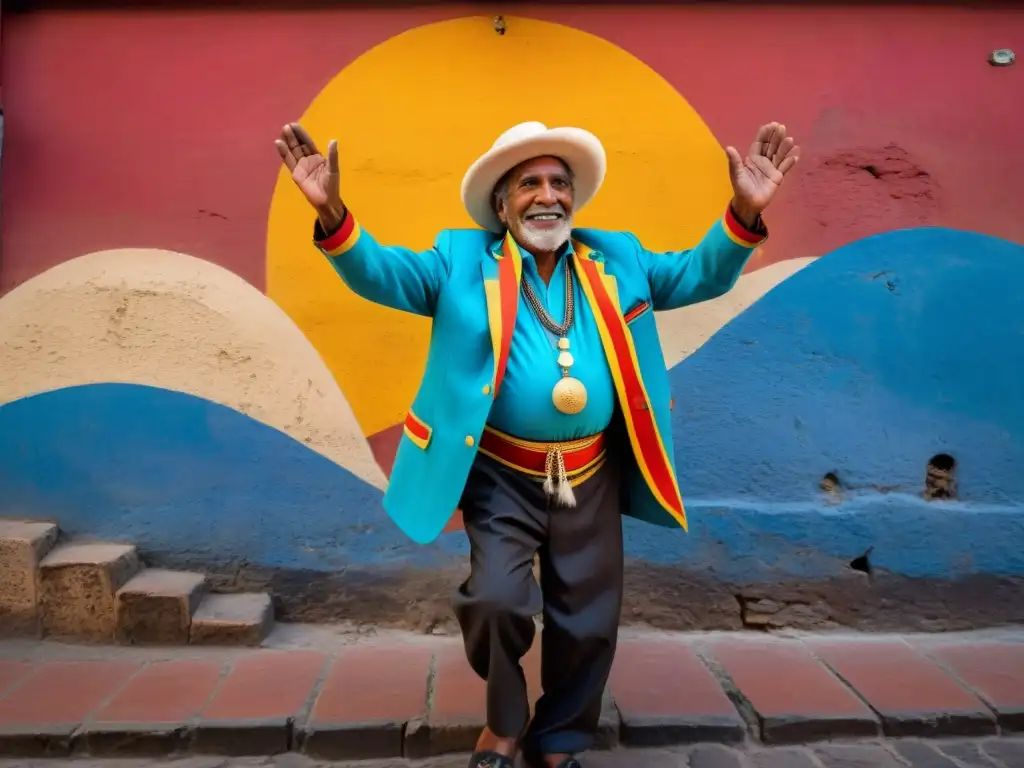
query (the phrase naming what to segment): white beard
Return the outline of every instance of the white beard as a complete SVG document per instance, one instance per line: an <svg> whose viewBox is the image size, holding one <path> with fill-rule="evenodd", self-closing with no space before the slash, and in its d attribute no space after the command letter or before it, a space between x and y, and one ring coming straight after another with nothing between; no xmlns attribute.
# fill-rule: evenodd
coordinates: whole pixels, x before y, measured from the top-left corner
<svg viewBox="0 0 1024 768"><path fill-rule="evenodd" d="M560 220L558 227L551 229L534 227L530 220L523 220L522 235L525 245L540 252L554 252L561 248L571 237L572 223L572 218L568 217Z"/></svg>

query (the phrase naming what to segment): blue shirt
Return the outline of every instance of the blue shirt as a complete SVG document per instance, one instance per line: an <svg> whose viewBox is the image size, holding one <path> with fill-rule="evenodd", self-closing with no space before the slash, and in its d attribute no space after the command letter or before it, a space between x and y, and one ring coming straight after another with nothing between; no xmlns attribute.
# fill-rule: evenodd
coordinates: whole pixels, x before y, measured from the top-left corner
<svg viewBox="0 0 1024 768"><path fill-rule="evenodd" d="M574 321L567 334L574 362L568 374L581 381L587 390L587 403L580 413L573 415L563 414L554 407L551 391L564 374L558 363L557 337L543 326L521 291L517 317L504 377L487 422L496 429L526 440L545 441L565 441L594 435L604 430L610 423L615 405L614 384L594 316L574 272ZM521 246L523 280L529 280L535 294L555 322L561 324L565 317L565 261L572 251L570 243L558 259L549 283L545 285L540 275L533 255Z"/></svg>

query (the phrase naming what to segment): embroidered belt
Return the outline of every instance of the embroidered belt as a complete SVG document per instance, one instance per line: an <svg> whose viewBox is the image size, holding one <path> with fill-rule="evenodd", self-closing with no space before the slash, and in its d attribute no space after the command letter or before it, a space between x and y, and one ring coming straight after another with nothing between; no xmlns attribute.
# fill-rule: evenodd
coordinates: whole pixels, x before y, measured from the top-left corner
<svg viewBox="0 0 1024 768"><path fill-rule="evenodd" d="M544 490L550 496L556 497L565 506L575 506L575 499L571 488L579 485L594 475L606 460L605 438L604 433L576 440L561 442L542 442L523 440L486 426L481 438L479 448L480 452L505 465L544 483Z"/></svg>

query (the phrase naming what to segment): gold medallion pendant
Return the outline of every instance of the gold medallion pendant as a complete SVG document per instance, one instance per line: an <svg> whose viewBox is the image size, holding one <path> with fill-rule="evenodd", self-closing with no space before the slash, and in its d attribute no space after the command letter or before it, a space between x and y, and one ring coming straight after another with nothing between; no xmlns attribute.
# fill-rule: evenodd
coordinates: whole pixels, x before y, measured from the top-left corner
<svg viewBox="0 0 1024 768"><path fill-rule="evenodd" d="M585 408L587 401L587 391L582 382L572 376L565 376L558 381L552 391L552 398L555 408L563 414L572 415L578 414Z"/></svg>
<svg viewBox="0 0 1024 768"><path fill-rule="evenodd" d="M587 390L581 381L570 375L569 369L575 361L569 350L570 343L568 338L563 337L558 340L559 355L557 363L562 369L562 378L557 382L552 391L552 400L556 409L563 414L572 415L578 414L585 408L587 401Z"/></svg>

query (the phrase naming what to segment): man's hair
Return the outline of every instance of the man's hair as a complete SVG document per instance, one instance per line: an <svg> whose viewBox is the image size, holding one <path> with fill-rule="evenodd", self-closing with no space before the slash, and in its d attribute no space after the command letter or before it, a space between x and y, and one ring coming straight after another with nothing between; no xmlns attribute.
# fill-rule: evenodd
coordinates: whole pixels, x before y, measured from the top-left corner
<svg viewBox="0 0 1024 768"><path fill-rule="evenodd" d="M505 173L497 183L494 188L492 199L492 204L496 210L498 202L507 203L508 197L510 193L510 187L513 176L516 171L522 164L522 162ZM570 184L574 189L575 186L575 178L572 169L567 162L560 158L557 158L565 168L569 178Z"/></svg>

